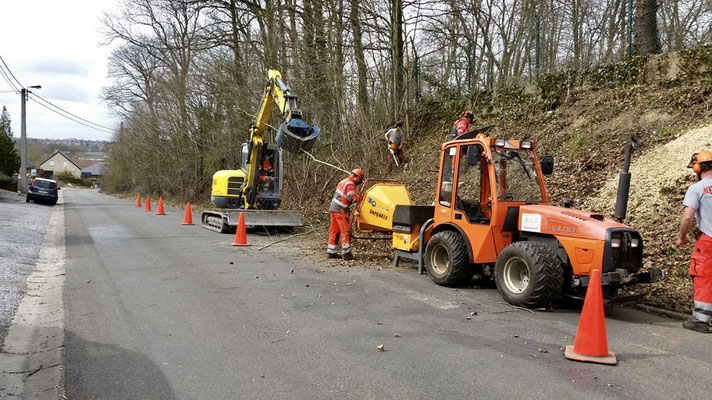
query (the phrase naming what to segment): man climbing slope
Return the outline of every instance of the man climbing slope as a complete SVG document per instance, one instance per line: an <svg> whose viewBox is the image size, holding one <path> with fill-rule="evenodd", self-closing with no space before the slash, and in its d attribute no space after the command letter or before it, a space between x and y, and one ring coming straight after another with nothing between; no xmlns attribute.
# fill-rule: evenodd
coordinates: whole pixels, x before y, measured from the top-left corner
<svg viewBox="0 0 712 400"><path fill-rule="evenodd" d="M394 124L393 128L388 130L385 134L385 138L388 143L388 172L391 172L393 164L397 162L397 165L402 165L404 158L403 146L405 142L405 136L402 130L403 123L399 121Z"/></svg>
<svg viewBox="0 0 712 400"><path fill-rule="evenodd" d="M351 253L350 236L350 206L358 203L359 197L356 193L356 186L360 184L363 180L364 172L359 168L352 170L348 177L340 181L337 186L329 207L330 219L329 236L327 248L327 258L339 258L337 248L339 237L341 238L342 248L342 252L341 257L345 260L353 260L355 256Z"/></svg>
<svg viewBox="0 0 712 400"><path fill-rule="evenodd" d="M461 116L461 118L456 121L450 131L449 140L455 139L461 135L466 132L474 117L473 113L470 111L464 111Z"/></svg>

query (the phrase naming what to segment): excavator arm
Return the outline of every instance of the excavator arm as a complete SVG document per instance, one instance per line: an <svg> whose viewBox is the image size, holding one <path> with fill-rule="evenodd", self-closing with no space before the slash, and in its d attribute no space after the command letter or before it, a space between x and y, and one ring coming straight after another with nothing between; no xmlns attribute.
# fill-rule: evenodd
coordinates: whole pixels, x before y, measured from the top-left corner
<svg viewBox="0 0 712 400"><path fill-rule="evenodd" d="M255 120L250 128L249 151L245 184L243 185L242 192L244 203L246 209L256 208L256 200L258 184L258 168L262 160L263 149L265 145L263 136L269 127L270 116L275 106L279 109L283 119L277 134L277 143L281 148L291 152L307 151L311 149L319 133L317 126L308 124L301 119L301 113L297 106L297 97L291 94L289 87L285 84L277 70L270 70L263 98Z"/></svg>

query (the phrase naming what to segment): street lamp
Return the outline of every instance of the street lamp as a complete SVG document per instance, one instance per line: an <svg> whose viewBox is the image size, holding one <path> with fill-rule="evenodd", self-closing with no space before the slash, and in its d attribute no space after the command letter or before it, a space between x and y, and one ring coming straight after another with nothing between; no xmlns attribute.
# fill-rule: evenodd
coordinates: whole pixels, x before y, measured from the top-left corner
<svg viewBox="0 0 712 400"><path fill-rule="evenodd" d="M26 88L21 88L21 131L20 152L21 162L19 174L20 179L18 188L21 193L27 193L26 161L26 102L28 93L32 93L27 88L35 89L41 89L41 85L33 85Z"/></svg>

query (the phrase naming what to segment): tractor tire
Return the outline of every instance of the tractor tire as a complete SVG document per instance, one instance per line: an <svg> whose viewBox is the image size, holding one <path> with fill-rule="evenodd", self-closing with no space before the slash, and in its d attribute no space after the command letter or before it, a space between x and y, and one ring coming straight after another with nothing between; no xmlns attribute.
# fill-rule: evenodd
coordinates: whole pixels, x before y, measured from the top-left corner
<svg viewBox="0 0 712 400"><path fill-rule="evenodd" d="M561 298L564 279L564 275L562 263L552 248L543 243L531 242L516 242L506 247L498 257L495 269L495 279L499 293L505 301L513 305L529 308L547 307Z"/></svg>
<svg viewBox="0 0 712 400"><path fill-rule="evenodd" d="M429 275L434 282L439 285L451 287L463 286L470 282L473 276L474 272L471 266L466 245L463 239L459 233L452 231L441 231L432 236L427 245L425 251L425 263L426 269Z"/></svg>

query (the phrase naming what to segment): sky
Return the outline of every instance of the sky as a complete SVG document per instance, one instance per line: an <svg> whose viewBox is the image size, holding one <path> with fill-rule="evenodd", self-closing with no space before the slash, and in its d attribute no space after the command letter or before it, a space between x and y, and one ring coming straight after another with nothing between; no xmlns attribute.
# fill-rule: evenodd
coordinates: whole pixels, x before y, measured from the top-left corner
<svg viewBox="0 0 712 400"><path fill-rule="evenodd" d="M112 47L103 45L104 39L100 31L102 15L118 8L118 0L1 0L2 6L0 13L0 55L18 80L23 86L42 85L42 89L29 89L65 110L92 122L115 129L120 121L101 99L102 89L111 83L107 76L107 60ZM88 128L57 115L31 100L27 102L27 135L32 138L76 138L98 140L109 140L112 134ZM5 80L0 77L0 111L5 105L12 119L12 129L15 137L20 137L20 95L12 92Z"/></svg>

